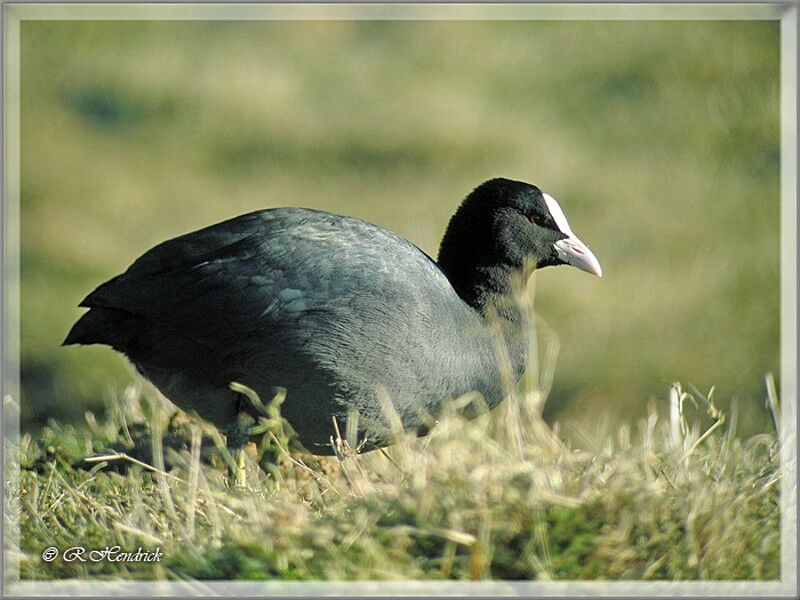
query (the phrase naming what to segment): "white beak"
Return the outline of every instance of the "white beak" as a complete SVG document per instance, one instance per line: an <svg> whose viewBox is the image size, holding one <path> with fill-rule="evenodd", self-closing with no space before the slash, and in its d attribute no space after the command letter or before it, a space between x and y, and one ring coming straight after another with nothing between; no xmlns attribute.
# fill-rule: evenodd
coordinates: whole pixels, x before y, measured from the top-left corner
<svg viewBox="0 0 800 600"><path fill-rule="evenodd" d="M599 262L595 256L584 243L572 234L570 237L555 242L554 246L557 251L559 259L586 272L602 277L602 269Z"/></svg>
<svg viewBox="0 0 800 600"><path fill-rule="evenodd" d="M559 229L567 237L554 243L559 259L586 272L602 277L602 270L598 260L588 248L572 231L557 201L550 194L543 193L544 200L550 213Z"/></svg>

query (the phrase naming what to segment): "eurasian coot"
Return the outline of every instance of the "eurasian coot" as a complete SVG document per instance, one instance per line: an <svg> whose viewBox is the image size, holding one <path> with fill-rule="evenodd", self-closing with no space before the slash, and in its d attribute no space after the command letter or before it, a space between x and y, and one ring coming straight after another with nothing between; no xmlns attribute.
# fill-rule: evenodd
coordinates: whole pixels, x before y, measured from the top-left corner
<svg viewBox="0 0 800 600"><path fill-rule="evenodd" d="M353 218L305 208L277 208L252 212L161 243L141 256L123 273L98 287L79 304L90 309L74 325L63 344L107 344L124 355L176 405L195 412L226 431L242 412L258 415L247 396L230 390L232 380L248 386L268 401L279 386L288 392L281 410L310 452L332 454L333 416L343 423L352 409L358 410L359 439L367 450L390 443L390 434L379 394L389 398L407 431L423 428L425 414L436 414L443 401L478 390L491 408L502 400L494 341L486 332L486 315L494 307L509 345L515 376L520 375L525 356L520 313L507 301L512 275L520 270L526 257L538 267L569 264L600 276L602 271L596 257L572 232L557 202L532 184L499 178L484 182L468 195L449 222L436 262L411 242L375 225Z"/></svg>

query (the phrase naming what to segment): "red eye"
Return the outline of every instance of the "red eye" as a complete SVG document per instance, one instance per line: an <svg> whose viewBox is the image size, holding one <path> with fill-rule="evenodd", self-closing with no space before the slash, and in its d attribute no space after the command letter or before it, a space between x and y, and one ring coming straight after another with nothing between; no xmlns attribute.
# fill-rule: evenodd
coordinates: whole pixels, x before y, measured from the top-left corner
<svg viewBox="0 0 800 600"><path fill-rule="evenodd" d="M532 224L537 224L537 218L535 215L531 215L530 217L529 215L529 219Z"/></svg>

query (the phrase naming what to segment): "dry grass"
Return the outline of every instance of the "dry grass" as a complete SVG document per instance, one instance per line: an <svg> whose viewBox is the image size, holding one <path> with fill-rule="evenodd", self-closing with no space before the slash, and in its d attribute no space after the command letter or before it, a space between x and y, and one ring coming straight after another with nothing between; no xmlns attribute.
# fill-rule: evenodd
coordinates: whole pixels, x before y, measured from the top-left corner
<svg viewBox="0 0 800 600"><path fill-rule="evenodd" d="M427 439L404 437L387 451L356 455L344 441L338 457L313 461L281 451L280 469L268 476L249 459L247 488L230 488L221 464L201 460L200 428L192 422L182 436L188 447L160 454L161 444L153 444L155 468L106 449L123 440L122 428L110 423L79 430L52 424L35 443L27 436L21 446L22 468L18 485L12 491L21 502L22 578L104 577L158 579L441 579L776 579L779 567L779 466L775 436L764 434L742 441L716 425L703 433L680 416L677 428L659 420L655 413L634 432L623 428L597 452L574 451L560 445L537 415L511 400L495 413L469 421L450 410ZM72 563L40 560L43 548L81 545L100 548L116 544L125 549L160 547L166 556L160 564ZM105 456L88 471L74 464L87 454ZM129 429L144 421L141 414L127 414Z"/></svg>

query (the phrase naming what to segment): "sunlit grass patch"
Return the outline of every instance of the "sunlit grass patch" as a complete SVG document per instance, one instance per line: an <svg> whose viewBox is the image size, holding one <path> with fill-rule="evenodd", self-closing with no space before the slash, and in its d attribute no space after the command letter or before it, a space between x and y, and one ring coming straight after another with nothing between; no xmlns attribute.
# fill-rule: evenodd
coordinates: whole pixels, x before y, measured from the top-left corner
<svg viewBox="0 0 800 600"><path fill-rule="evenodd" d="M337 457L309 460L301 454L277 451L279 468L266 475L249 456L247 488L232 488L220 454L201 448L202 426L189 419L142 411L119 413L117 421L74 429L53 423L35 440L24 436L20 449L21 467L19 486L13 490L21 505L21 576L26 579L81 577L240 579L519 579L542 580L597 579L777 579L779 571L779 463L776 436L767 433L742 441L724 425L701 431L679 413L672 423L660 421L654 412L634 430L621 429L594 453L566 448L522 399L468 421L451 405L428 438L405 435L385 451L355 454L342 439ZM165 555L161 563L45 562L39 557L46 547L103 547L116 544L127 550L159 547ZM153 443L150 463L139 463L136 439L162 427L164 443ZM86 462L90 456L105 456L104 462ZM137 407L132 394L126 410ZM690 396L673 388L686 403ZM215 448L209 436L203 446Z"/></svg>

